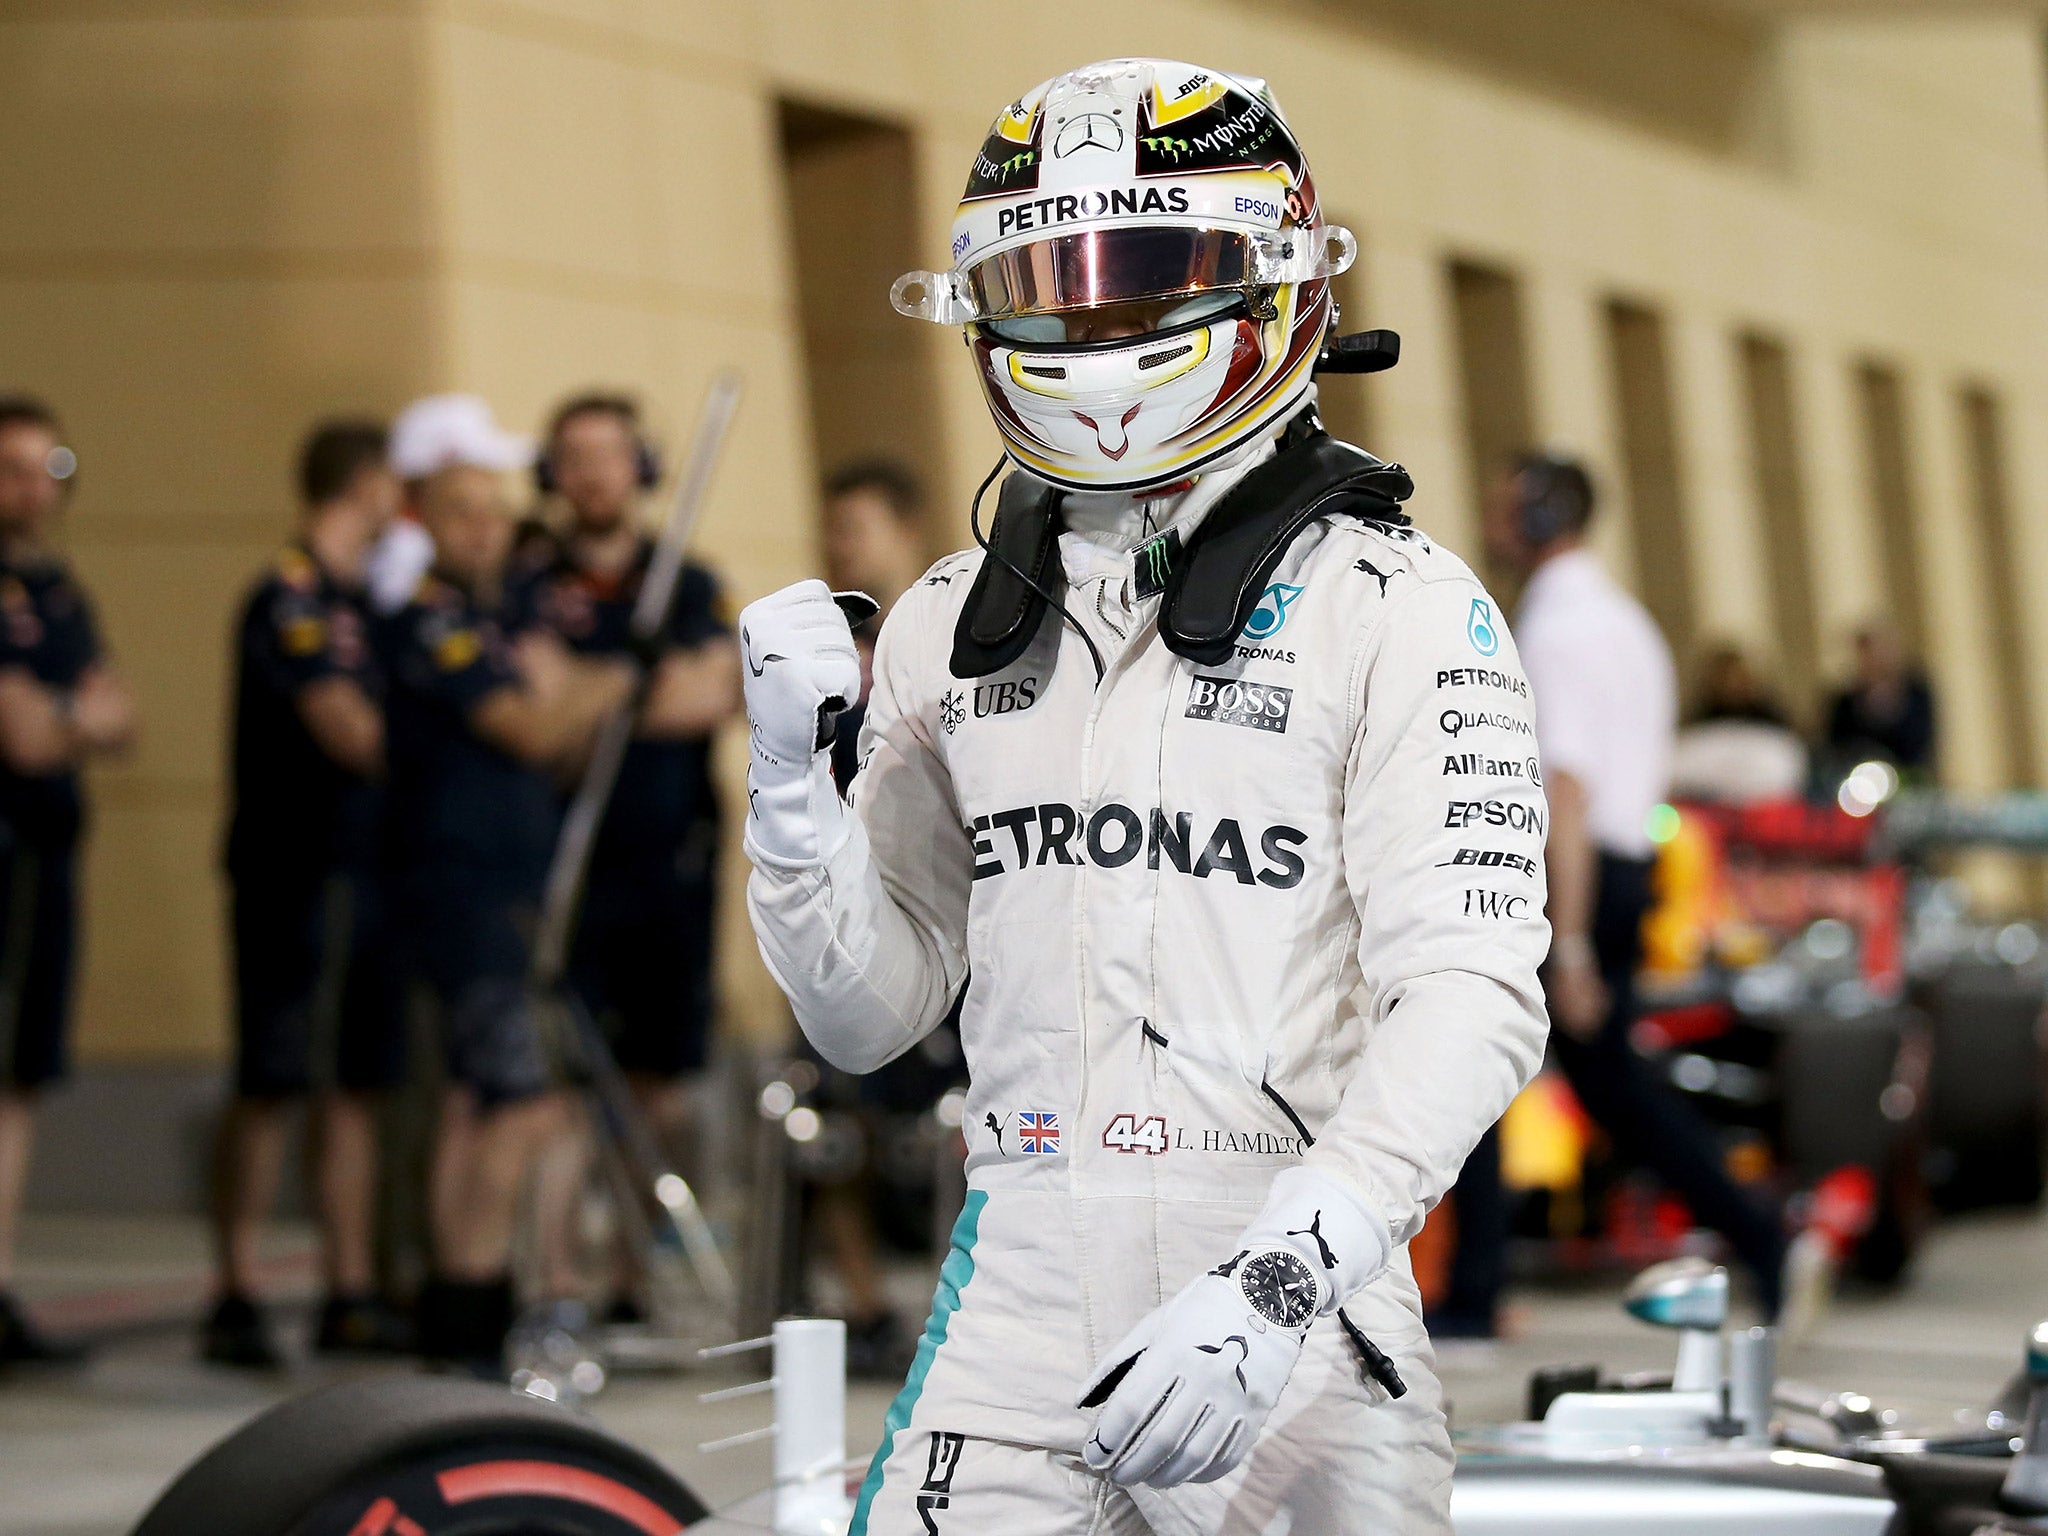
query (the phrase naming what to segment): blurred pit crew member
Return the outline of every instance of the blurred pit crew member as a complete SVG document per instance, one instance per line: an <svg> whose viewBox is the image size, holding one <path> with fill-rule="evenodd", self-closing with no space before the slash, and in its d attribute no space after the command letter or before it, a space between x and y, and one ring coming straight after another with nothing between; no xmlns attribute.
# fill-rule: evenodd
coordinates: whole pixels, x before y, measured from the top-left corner
<svg viewBox="0 0 2048 1536"><path fill-rule="evenodd" d="M365 558L395 514L402 488L387 463L387 433L379 423L344 421L318 426L299 455L300 529L249 592L238 623L231 815L225 862L231 885L237 1055L232 1099L222 1123L214 1189L218 1300L202 1331L201 1354L217 1364L272 1368L282 1363L256 1296L258 1244L280 1182L292 1103L318 1094L311 1173L326 1294L314 1343L323 1352L386 1351L407 1347L410 1329L374 1293L377 1098L404 1079L406 1046L404 990L391 953L382 874L383 680L373 649L365 580Z"/></svg>
<svg viewBox="0 0 2048 1536"><path fill-rule="evenodd" d="M1537 1067L1544 1028L1536 969L1547 942L1531 712L1512 640L1479 582L1400 513L1408 476L1320 432L1310 374L1334 320L1328 284L1354 253L1349 233L1325 224L1303 155L1262 81L1148 58L1087 65L1028 92L1000 114L976 160L953 233L954 268L898 280L899 310L960 324L1011 463L986 555L950 555L907 592L881 633L851 804L834 792L822 723L859 688L858 650L823 582L798 583L741 614L750 722L749 904L762 951L813 1044L842 1069L870 1070L908 1051L945 1017L963 980L969 1190L919 1353L858 1500L852 1532L895 1535L932 1519L995 1532L1446 1532L1452 1454L1405 1244L1473 1146ZM1473 801L1504 807L1499 826L1456 813Z"/></svg>
<svg viewBox="0 0 2048 1536"><path fill-rule="evenodd" d="M1725 642L1709 648L1701 667L1700 697L1694 716L1676 735L1672 754L1670 792L1675 798L1738 805L1796 798L1805 793L1810 767L1807 747L1740 646Z"/></svg>
<svg viewBox="0 0 2048 1536"><path fill-rule="evenodd" d="M741 709L738 657L718 580L703 564L685 561L650 692L596 840L570 962L570 983L603 1029L656 1134L675 1145L688 1136L690 1095L706 1064L713 1019L715 871L721 821L710 765L712 734ZM656 546L640 519L640 497L659 483L660 467L633 400L618 394L585 394L564 402L550 421L535 473L540 492L560 498L569 520L559 539L527 546L520 599L530 618L581 657L624 661L634 650L629 623ZM582 1292L573 1221L589 1151L585 1131L576 1126L549 1158L540 1213L545 1288L567 1301ZM644 1315L630 1273L608 1312L612 1321L634 1321Z"/></svg>
<svg viewBox="0 0 2048 1536"><path fill-rule="evenodd" d="M1787 1245L1779 1215L1742 1192L1728 1175L1712 1130L1671 1089L1656 1081L1628 1042L1642 921L1651 901L1650 813L1668 791L1676 717L1676 674L1667 644L1646 609L1607 575L1583 539L1595 506L1591 477L1574 461L1531 453L1490 486L1483 504L1488 553L1527 579L1514 627L1535 699L1537 738L1551 818L1546 843L1552 940L1543 974L1553 1023L1552 1054L1586 1111L1607 1133L1622 1156L1649 1169L1686 1202L1699 1222L1721 1233L1753 1274L1759 1304L1767 1317L1777 1314ZM1482 1224L1486 1186L1499 1189L1498 1150L1490 1136L1459 1185L1460 1240L1444 1330L1489 1337L1503 1272L1501 1218Z"/></svg>
<svg viewBox="0 0 2048 1536"><path fill-rule="evenodd" d="M388 673L389 836L398 913L412 968L434 998L444 1031L450 1084L437 1140L431 1191L434 1273L419 1302L421 1351L483 1371L497 1368L514 1312L508 1248L530 1160L559 1123L560 1109L528 992L529 947L559 819L556 778L577 768L603 718L628 693L628 669L614 663L576 658L551 634L518 626L504 581L513 528L501 474L531 462L527 442L498 429L481 399L453 394L416 401L393 423L391 457L417 519L435 541L435 564L384 636Z"/></svg>
<svg viewBox="0 0 2048 1536"><path fill-rule="evenodd" d="M823 1099L859 1120L864 1134L865 1163L855 1176L815 1184L808 1231L818 1240L845 1293L848 1375L865 1379L901 1379L913 1359L914 1341L888 1300L878 1261L879 1236L875 1216L875 1162L892 1117L920 1114L963 1078L956 1010L912 1050L873 1073L856 1078L824 1064ZM861 590L879 603L879 614L854 634L862 669L862 695L837 717L832 748L833 777L843 795L854 780L877 629L928 565L924 496L915 475L901 463L881 459L852 463L830 475L825 485L821 520L825 579L834 590Z"/></svg>
<svg viewBox="0 0 2048 1536"><path fill-rule="evenodd" d="M1931 781L1937 768L1937 713L1933 692L1924 672L1911 661L1894 626L1879 618L1862 626L1853 635L1854 673L1848 685L1831 698L1827 714L1825 743L1832 766L1840 765L1843 771L1864 758L1876 757L1891 762L1914 782Z"/></svg>
<svg viewBox="0 0 2048 1536"><path fill-rule="evenodd" d="M79 463L50 407L20 395L0 397L0 887L11 893L0 923L0 1079L0 1364L73 1358L77 1351L57 1345L34 1328L11 1293L16 1231L26 1184L38 1093L65 1074L74 950L77 852L85 820L79 769L87 761L126 750L135 735L135 712L130 692L106 660L89 599L64 560L45 543Z"/></svg>

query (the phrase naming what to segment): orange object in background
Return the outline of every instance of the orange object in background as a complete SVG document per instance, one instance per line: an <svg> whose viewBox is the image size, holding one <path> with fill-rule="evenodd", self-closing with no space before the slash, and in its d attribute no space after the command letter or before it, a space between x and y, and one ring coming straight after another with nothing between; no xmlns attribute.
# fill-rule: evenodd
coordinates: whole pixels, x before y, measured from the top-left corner
<svg viewBox="0 0 2048 1536"><path fill-rule="evenodd" d="M1451 1266L1456 1253L1457 1225L1454 1194L1448 1193L1431 1211L1409 1244L1409 1259L1425 1311L1440 1306L1448 1292Z"/></svg>
<svg viewBox="0 0 2048 1536"><path fill-rule="evenodd" d="M1871 861L1879 816L1853 816L1835 806L1785 800L1737 808L1689 803L1662 809L1654 883L1656 903L1643 921L1644 977L1649 983L1681 983L1711 962L1738 969L1762 962L1816 919L1832 916L1855 928L1863 978L1881 997L1895 994L1902 981L1901 941L1906 879L1897 863Z"/></svg>
<svg viewBox="0 0 2048 1536"><path fill-rule="evenodd" d="M1543 1071L1512 1101L1500 1124L1503 1185L1512 1190L1547 1189L1560 1194L1576 1191L1581 1182L1586 1151L1595 1129L1560 1073Z"/></svg>

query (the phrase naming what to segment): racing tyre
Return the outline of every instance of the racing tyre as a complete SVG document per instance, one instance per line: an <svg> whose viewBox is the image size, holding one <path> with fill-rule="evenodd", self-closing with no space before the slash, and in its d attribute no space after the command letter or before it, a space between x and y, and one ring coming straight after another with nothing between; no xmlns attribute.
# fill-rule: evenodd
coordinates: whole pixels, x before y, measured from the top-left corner
<svg viewBox="0 0 2048 1536"><path fill-rule="evenodd" d="M479 1382L427 1377L395 1377L345 1383L286 1402L252 1421L201 1458L167 1489L137 1527L133 1536L456 1536L511 1536L518 1532L552 1536L673 1536L708 1513L693 1493L651 1458L616 1440L570 1411Z"/></svg>

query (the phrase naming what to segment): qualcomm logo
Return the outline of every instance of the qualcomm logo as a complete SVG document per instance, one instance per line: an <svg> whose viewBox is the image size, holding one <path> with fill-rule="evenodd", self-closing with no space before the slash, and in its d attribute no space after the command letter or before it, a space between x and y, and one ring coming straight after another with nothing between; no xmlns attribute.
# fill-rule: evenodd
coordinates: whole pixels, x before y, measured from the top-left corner
<svg viewBox="0 0 2048 1536"><path fill-rule="evenodd" d="M1263 641L1277 634L1284 625L1292 603L1302 594L1303 587L1275 581L1265 589L1244 626L1242 636L1253 641Z"/></svg>
<svg viewBox="0 0 2048 1536"><path fill-rule="evenodd" d="M1468 638L1476 652L1489 658L1498 652L1500 642L1490 604L1485 599L1473 598L1468 621Z"/></svg>

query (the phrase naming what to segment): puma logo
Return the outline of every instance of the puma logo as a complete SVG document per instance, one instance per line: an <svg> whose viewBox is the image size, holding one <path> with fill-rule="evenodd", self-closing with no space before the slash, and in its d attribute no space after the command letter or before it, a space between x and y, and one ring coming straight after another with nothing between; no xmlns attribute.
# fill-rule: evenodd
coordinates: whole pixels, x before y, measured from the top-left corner
<svg viewBox="0 0 2048 1536"><path fill-rule="evenodd" d="M766 666L772 662L785 661L789 658L778 653L769 653L763 656L756 662L752 654L750 632L743 626L742 633L743 651L750 674L757 678L763 675Z"/></svg>
<svg viewBox="0 0 2048 1536"><path fill-rule="evenodd" d="M1239 1388L1243 1391L1247 1386L1243 1367L1248 1358L1248 1343L1240 1334L1227 1337L1220 1345L1197 1345L1198 1351L1208 1354L1220 1355L1233 1343L1240 1349L1240 1358L1233 1368Z"/></svg>
<svg viewBox="0 0 2048 1536"><path fill-rule="evenodd" d="M999 1154L1004 1154L1002 1124L993 1112L988 1112L985 1117L985 1123L987 1127L994 1135L997 1142Z"/></svg>
<svg viewBox="0 0 2048 1536"><path fill-rule="evenodd" d="M1354 569L1374 577L1379 583L1380 595L1384 598L1388 584L1393 574L1401 574L1399 570L1392 572L1382 572L1367 559L1361 558L1356 561Z"/></svg>
<svg viewBox="0 0 2048 1536"><path fill-rule="evenodd" d="M1289 1230L1286 1235L1307 1235L1312 1237L1318 1248L1324 1268L1334 1270L1338 1265L1338 1259L1320 1232L1320 1222L1321 1214L1319 1210L1315 1213L1309 1228Z"/></svg>

